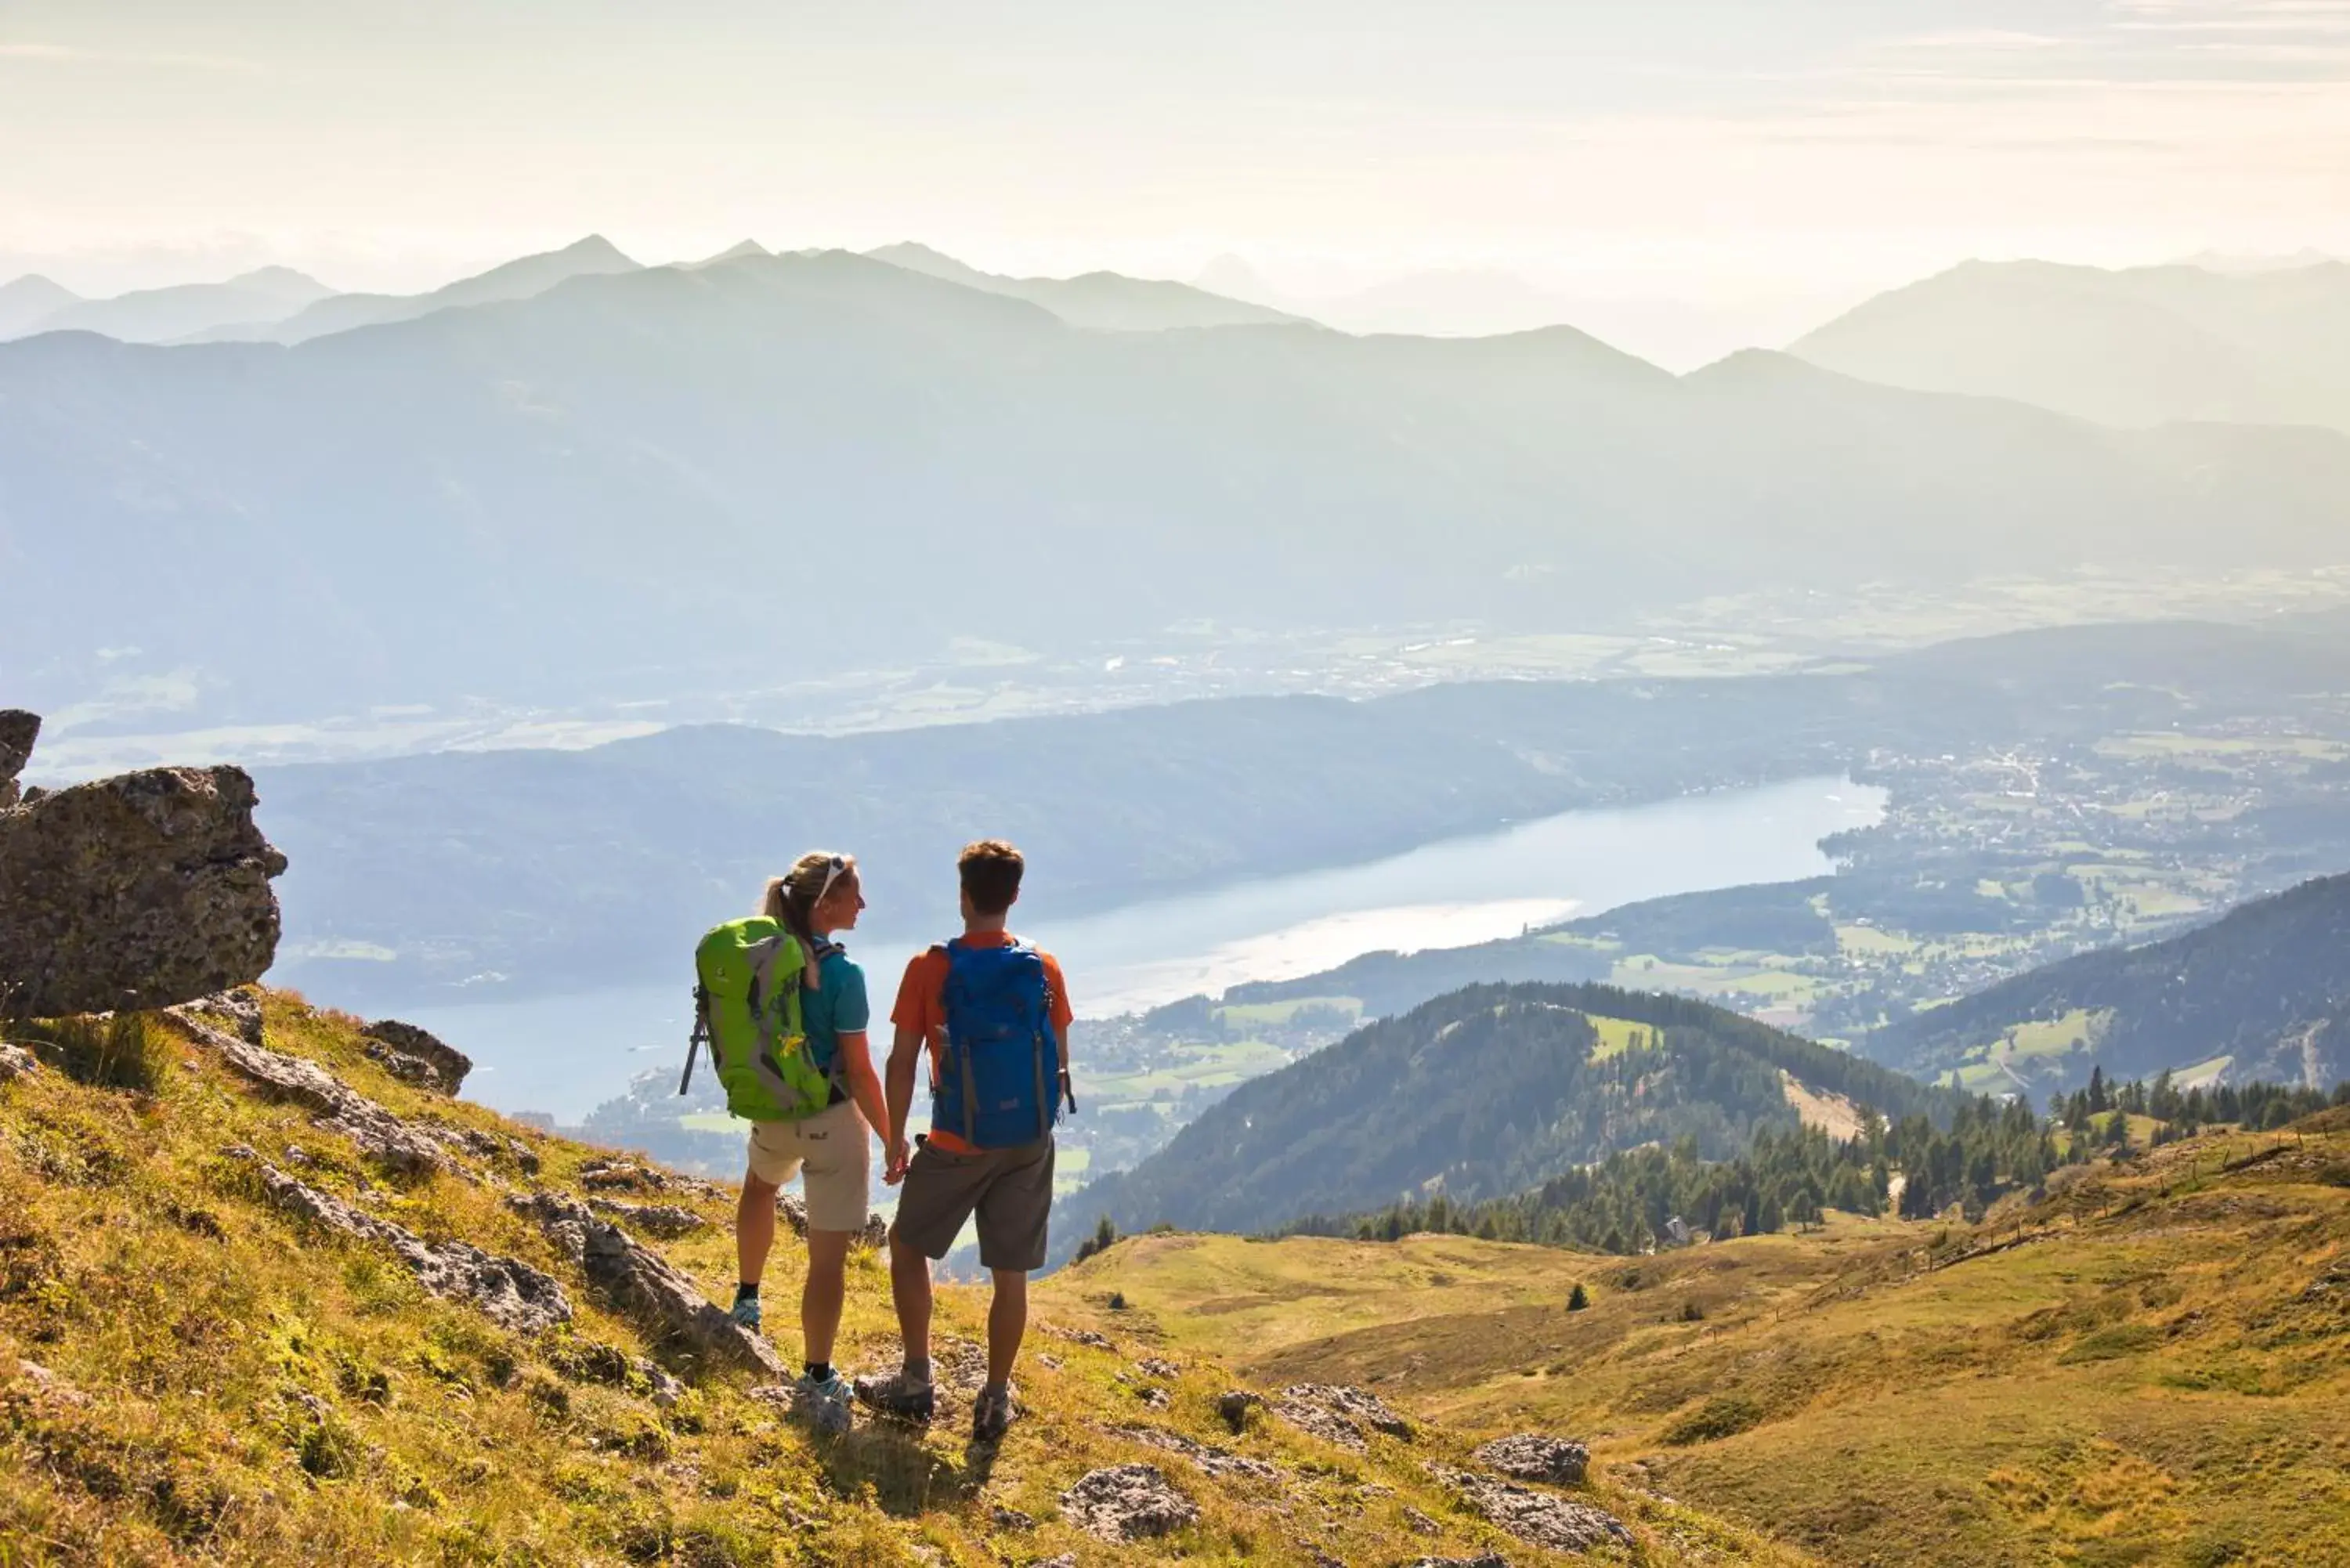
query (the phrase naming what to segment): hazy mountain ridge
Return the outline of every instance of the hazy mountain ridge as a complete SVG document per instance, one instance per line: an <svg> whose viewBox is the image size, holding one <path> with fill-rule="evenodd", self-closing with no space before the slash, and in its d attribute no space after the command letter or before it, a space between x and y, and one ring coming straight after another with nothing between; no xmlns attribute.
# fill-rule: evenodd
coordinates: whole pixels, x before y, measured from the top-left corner
<svg viewBox="0 0 2350 1568"><path fill-rule="evenodd" d="M1876 297L1795 342L1790 352L1817 364L1887 385L2020 400L2119 426L2144 426L2179 421L2350 426L2350 265L2328 261L2285 269L2230 275L2179 265L2116 271L2037 262L1973 263Z"/></svg>
<svg viewBox="0 0 2350 1568"><path fill-rule="evenodd" d="M1342 1041L1238 1087L1132 1170L1104 1177L1066 1201L1055 1231L1074 1243L1105 1213L1126 1232L1164 1222L1187 1230L1263 1231L1313 1214L1351 1214L1440 1189L1457 1201L1514 1192L1623 1148L1692 1138L1700 1157L1724 1159L1743 1150L1756 1127L1795 1128L1801 1120L1786 1092L1787 1080L1894 1116L1948 1107L1938 1093L1886 1068L1698 1002L1604 986L1473 986L1361 1029Z"/></svg>
<svg viewBox="0 0 2350 1568"><path fill-rule="evenodd" d="M269 265L216 284L193 284L135 291L109 298L75 301L17 327L10 336L57 332L93 332L125 343L164 344L237 323L280 320L335 294L328 286L290 268Z"/></svg>
<svg viewBox="0 0 2350 1568"><path fill-rule="evenodd" d="M1137 278L1107 271L1095 271L1066 278L1016 278L988 273L918 243L903 242L863 253L872 259L964 286L1024 299L1042 306L1074 327L1097 330L1139 331L1296 322L1296 316L1178 282Z"/></svg>
<svg viewBox="0 0 2350 1568"><path fill-rule="evenodd" d="M591 235L556 251L522 257L419 296L343 293L317 301L284 320L233 324L192 337L189 341L266 341L292 345L336 333L416 318L445 309L526 299L573 277L613 275L639 270L639 265L600 235Z"/></svg>
<svg viewBox="0 0 2350 1568"><path fill-rule="evenodd" d="M2332 557L2332 528L2350 505L2350 439L2314 432L2210 431L2190 472L2161 444L2016 406L1884 391L1762 355L1682 382L1566 328L1481 341L1352 337L1300 323L1138 334L1077 331L1040 307L838 253L570 278L537 296L275 348L140 349L56 335L0 348L0 553L51 588L0 634L35 702L97 678L97 649L136 647L135 673L194 669L214 711L253 718L320 703L425 701L454 692L554 699L807 664L806 648L868 659L905 637L844 595L801 595L795 636L772 631L776 586L806 579L884 583L926 635L1094 639L1199 617L1243 625L1343 625L1450 616L1555 625L1562 602L1611 611L1755 584L2061 568L2087 560L2303 563ZM407 606L442 605L433 638L413 636ZM200 610L179 590L193 576L219 585Z"/></svg>
<svg viewBox="0 0 2350 1568"><path fill-rule="evenodd" d="M2229 1075L2327 1086L2350 1075L2350 875L2314 880L2280 895L2243 905L2210 924L2164 942L2086 954L2002 982L1950 1004L1892 1024L1869 1041L1874 1056L1922 1075L1942 1073L2022 1031L2044 1037L2006 1053L2016 1088L2031 1094L2053 1081L2076 1079L2092 1060L2112 1079L2139 1077L2229 1056Z"/></svg>

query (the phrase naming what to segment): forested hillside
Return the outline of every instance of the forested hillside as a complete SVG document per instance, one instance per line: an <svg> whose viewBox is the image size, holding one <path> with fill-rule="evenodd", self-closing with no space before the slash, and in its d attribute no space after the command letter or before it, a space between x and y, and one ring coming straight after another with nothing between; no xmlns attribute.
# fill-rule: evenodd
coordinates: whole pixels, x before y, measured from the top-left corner
<svg viewBox="0 0 2350 1568"><path fill-rule="evenodd" d="M1703 1003L1598 986L1474 986L1362 1029L1340 1043L1239 1088L1132 1171L1102 1179L1070 1199L1055 1218L1055 1233L1074 1240L1107 1215L1121 1231L1165 1222L1187 1229L1262 1231L1306 1215L1352 1213L1440 1189L1457 1200L1510 1193L1640 1143L1688 1141L1694 1155L1722 1159L1744 1150L1757 1127L1797 1128L1801 1122L1788 1084L1897 1117L1957 1103L1895 1073Z"/></svg>
<svg viewBox="0 0 2350 1568"><path fill-rule="evenodd" d="M2241 908L2210 925L2150 946L2091 953L2018 977L1893 1025L1870 1039L1872 1055L1926 1076L1984 1060L2002 1063L2020 1089L2082 1076L2092 1060L2110 1077L2150 1077L2162 1071L2223 1063L2230 1078L2296 1081L2321 1087L2350 1074L2350 876L2319 879Z"/></svg>

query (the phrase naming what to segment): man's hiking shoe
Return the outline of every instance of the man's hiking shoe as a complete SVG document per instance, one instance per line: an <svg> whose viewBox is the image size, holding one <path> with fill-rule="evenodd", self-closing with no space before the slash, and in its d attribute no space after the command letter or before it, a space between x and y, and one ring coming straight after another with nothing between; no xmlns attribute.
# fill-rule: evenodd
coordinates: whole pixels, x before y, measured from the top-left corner
<svg viewBox="0 0 2350 1568"><path fill-rule="evenodd" d="M756 1297L744 1297L735 1301L728 1312L731 1321L754 1334L760 1331L762 1324L761 1301Z"/></svg>
<svg viewBox="0 0 2350 1568"><path fill-rule="evenodd" d="M886 1377L867 1376L855 1379L854 1391L857 1399L879 1414L892 1419L916 1425L928 1425L934 1416L935 1399L931 1384L909 1382L902 1371Z"/></svg>
<svg viewBox="0 0 2350 1568"><path fill-rule="evenodd" d="M795 1383L792 1413L816 1431L837 1435L847 1433L852 1424L852 1392L847 1383L835 1371L820 1381L804 1373Z"/></svg>
<svg viewBox="0 0 2350 1568"><path fill-rule="evenodd" d="M1013 1390L1008 1385L984 1387L976 1400L973 1412L972 1440L976 1444L992 1445L1000 1442L1018 1412Z"/></svg>

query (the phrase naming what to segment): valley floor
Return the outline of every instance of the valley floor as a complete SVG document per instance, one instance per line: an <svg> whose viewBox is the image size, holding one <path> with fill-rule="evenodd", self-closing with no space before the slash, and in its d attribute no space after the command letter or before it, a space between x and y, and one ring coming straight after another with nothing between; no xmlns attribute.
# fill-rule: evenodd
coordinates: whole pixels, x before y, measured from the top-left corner
<svg viewBox="0 0 2350 1568"><path fill-rule="evenodd" d="M1273 1383L1347 1376L1426 1416L1477 1432L1539 1428L1587 1438L1609 1483L1662 1493L1837 1563L2350 1563L2350 1125L2335 1111L2293 1134L2201 1137L2084 1173L2036 1204L2010 1201L1981 1226L1835 1218L1812 1234L1760 1236L1630 1260L1423 1234L1395 1243L1164 1235L1131 1238L1050 1283L1053 1310L1127 1326ZM1592 1305L1567 1310L1578 1282Z"/></svg>

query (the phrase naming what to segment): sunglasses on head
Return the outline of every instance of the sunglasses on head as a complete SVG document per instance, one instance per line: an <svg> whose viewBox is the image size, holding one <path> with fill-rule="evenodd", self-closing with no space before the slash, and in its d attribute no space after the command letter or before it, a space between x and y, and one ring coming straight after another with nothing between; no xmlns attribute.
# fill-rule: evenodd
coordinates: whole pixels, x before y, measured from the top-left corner
<svg viewBox="0 0 2350 1568"><path fill-rule="evenodd" d="M825 879L820 888L816 903L821 903L829 893L837 881L848 868L847 857L837 854L829 857Z"/></svg>

